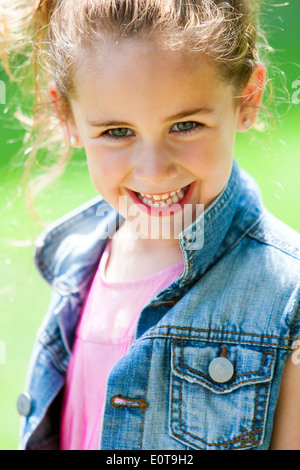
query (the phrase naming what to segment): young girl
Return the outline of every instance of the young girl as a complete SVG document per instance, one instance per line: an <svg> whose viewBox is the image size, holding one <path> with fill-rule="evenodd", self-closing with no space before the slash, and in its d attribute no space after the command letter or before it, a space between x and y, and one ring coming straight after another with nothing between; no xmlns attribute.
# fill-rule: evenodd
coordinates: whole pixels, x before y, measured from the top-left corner
<svg viewBox="0 0 300 470"><path fill-rule="evenodd" d="M6 35L13 34L12 26L16 14L34 37L35 65L41 60L40 52L45 48L49 66L35 75L37 85L46 76L50 95L67 141L74 147L84 147L91 178L101 197L70 213L47 229L38 239L35 260L42 275L53 287L53 299L37 337L25 391L18 400L18 410L22 416L21 449L154 449L167 450L300 449L300 371L295 347L300 333L300 236L265 210L256 183L236 164L233 154L235 131L246 131L254 125L262 99L266 74L257 52L256 10L249 0L53 0L33 2L23 1L2 8Z"/></svg>

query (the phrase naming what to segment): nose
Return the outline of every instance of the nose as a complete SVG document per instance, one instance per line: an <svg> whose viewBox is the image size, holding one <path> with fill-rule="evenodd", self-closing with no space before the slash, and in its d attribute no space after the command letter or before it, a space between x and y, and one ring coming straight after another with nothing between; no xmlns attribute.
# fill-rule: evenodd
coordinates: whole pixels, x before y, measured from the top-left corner
<svg viewBox="0 0 300 470"><path fill-rule="evenodd" d="M149 184L157 184L176 177L178 174L177 166L171 155L167 151L160 148L148 147L140 151L137 157L135 167L134 175L137 180L142 181Z"/></svg>

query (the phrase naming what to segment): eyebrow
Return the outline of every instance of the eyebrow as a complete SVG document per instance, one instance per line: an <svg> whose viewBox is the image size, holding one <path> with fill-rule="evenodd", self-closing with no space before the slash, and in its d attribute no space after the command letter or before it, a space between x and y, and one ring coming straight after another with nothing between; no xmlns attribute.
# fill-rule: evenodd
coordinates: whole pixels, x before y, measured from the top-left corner
<svg viewBox="0 0 300 470"><path fill-rule="evenodd" d="M193 115L197 115L201 114L202 115L212 114L216 111L212 108L206 107L200 107L202 108L197 108L184 111L171 116L166 119L166 122L174 121L182 119ZM121 121L101 121L88 119L87 121L90 126L95 127L133 127L133 124L127 122Z"/></svg>
<svg viewBox="0 0 300 470"><path fill-rule="evenodd" d="M201 115L212 114L216 111L212 108L206 107L202 107L200 108L192 109L184 111L180 113L173 115L166 119L166 122L179 120L193 115Z"/></svg>

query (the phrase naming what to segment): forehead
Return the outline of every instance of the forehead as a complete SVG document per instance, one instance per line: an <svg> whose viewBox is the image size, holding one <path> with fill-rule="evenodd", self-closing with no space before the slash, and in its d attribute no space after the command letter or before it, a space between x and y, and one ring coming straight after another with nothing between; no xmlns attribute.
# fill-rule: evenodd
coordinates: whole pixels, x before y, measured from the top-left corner
<svg viewBox="0 0 300 470"><path fill-rule="evenodd" d="M176 112L178 107L192 106L196 101L203 106L209 107L219 104L223 97L232 97L231 87L218 79L215 68L205 57L184 52L164 49L157 43L127 39L119 43L113 42L107 43L98 50L86 51L76 74L75 85L77 92L77 100L86 112L95 112L100 109L109 112L117 108L120 113L122 109L137 111L143 107L145 112L155 108L163 113L165 108L168 113Z"/></svg>

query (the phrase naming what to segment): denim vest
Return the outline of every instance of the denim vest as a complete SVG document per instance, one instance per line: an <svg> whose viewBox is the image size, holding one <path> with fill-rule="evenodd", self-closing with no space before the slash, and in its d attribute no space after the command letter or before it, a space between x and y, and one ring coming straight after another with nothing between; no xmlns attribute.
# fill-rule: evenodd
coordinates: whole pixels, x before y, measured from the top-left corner
<svg viewBox="0 0 300 470"><path fill-rule="evenodd" d="M263 206L257 184L234 161L230 180L220 195L179 237L185 263L184 272L167 288L158 293L142 310L138 322L135 340L128 352L113 368L108 378L105 409L98 449L117 450L191 450L269 449L273 421L284 365L300 333L300 238L298 234L270 214ZM35 257L37 268L54 289L51 304L38 334L32 355L26 390L17 403L22 417L20 449L58 449L61 397L77 324L84 300L107 240L117 229L122 219L103 199L97 198L53 224L38 238ZM202 241L196 249L194 242L197 237Z"/></svg>

